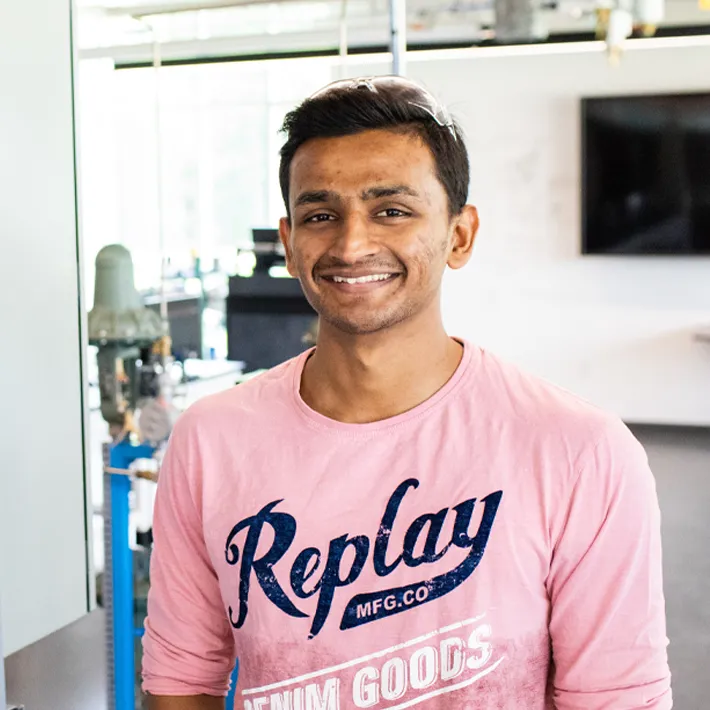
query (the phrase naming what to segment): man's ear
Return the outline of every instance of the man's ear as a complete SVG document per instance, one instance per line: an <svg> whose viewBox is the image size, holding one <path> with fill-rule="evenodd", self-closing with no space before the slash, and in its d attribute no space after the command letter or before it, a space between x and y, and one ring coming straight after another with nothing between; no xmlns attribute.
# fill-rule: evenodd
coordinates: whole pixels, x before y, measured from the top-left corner
<svg viewBox="0 0 710 710"><path fill-rule="evenodd" d="M279 224L279 236L285 252L286 266L289 274L293 277L297 277L297 275L293 261L290 239L291 235L291 225L289 217L281 217Z"/></svg>
<svg viewBox="0 0 710 710"><path fill-rule="evenodd" d="M459 269L467 264L471 256L476 237L479 227L479 219L477 209L472 205L465 205L460 214L454 218L454 226L451 249L447 263L450 268L455 269Z"/></svg>

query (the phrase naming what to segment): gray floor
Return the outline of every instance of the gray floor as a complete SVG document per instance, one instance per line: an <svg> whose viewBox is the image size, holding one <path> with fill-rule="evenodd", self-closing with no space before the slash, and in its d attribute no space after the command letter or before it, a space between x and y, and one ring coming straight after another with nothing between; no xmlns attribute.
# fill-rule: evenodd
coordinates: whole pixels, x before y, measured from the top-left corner
<svg viewBox="0 0 710 710"><path fill-rule="evenodd" d="M663 519L664 563L670 660L673 677L675 707L679 710L705 710L710 707L710 432L699 430L671 430L636 428L635 433L646 447L656 478Z"/></svg>
<svg viewBox="0 0 710 710"><path fill-rule="evenodd" d="M663 516L664 558L670 652L676 710L706 710L710 703L710 431L669 429L635 428L635 432L647 449L656 477ZM103 615L97 612L63 631L9 658L7 664L9 701L24 702L28 710L105 710L104 643Z"/></svg>

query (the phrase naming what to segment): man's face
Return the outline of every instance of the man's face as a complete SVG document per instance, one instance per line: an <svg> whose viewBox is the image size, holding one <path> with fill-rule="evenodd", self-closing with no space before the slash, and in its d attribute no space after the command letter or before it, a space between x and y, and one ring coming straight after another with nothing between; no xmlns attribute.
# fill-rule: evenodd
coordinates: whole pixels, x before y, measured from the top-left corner
<svg viewBox="0 0 710 710"><path fill-rule="evenodd" d="M450 219L446 192L436 176L436 166L430 150L417 136L384 130L374 130L347 137L312 139L298 149L291 165L290 201L291 221L283 218L280 227L290 273L299 278L306 297L325 323L351 335L380 332L437 307L441 278L447 263L456 268L467 262L471 244L463 255L461 248L461 219L470 226L476 211L467 207L461 217Z"/></svg>

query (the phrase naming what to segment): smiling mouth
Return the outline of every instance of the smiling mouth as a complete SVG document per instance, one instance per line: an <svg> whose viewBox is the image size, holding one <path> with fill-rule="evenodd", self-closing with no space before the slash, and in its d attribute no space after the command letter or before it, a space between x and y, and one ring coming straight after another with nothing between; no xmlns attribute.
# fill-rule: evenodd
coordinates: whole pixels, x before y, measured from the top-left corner
<svg viewBox="0 0 710 710"><path fill-rule="evenodd" d="M325 275L321 277L327 280L339 284L343 284L354 285L388 281L400 275L396 273L383 273L381 274L370 274L361 276L351 277L336 275Z"/></svg>

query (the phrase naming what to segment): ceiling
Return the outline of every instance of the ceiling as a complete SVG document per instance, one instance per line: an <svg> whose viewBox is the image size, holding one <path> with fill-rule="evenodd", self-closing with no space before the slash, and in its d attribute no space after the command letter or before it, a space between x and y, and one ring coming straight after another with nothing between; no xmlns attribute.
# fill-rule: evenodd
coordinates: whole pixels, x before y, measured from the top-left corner
<svg viewBox="0 0 710 710"><path fill-rule="evenodd" d="M389 37L387 0L143 0L77 0L79 12L78 33L80 48L84 56L110 56L120 63L151 61L154 41L160 42L164 59L186 59L202 57L335 50L343 43L346 27L348 48L386 46ZM407 0L407 37L410 45L457 45L474 44L493 39L495 22L494 0ZM592 33L596 24L595 9L600 0L526 0L537 4L536 16L541 38L551 35ZM663 28L710 26L710 12L700 10L698 0L666 0Z"/></svg>

